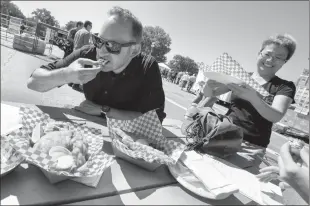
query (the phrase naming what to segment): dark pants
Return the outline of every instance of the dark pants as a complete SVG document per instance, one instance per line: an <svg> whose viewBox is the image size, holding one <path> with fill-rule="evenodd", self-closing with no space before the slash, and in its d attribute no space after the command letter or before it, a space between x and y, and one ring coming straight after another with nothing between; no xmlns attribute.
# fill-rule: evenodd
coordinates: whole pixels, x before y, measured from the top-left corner
<svg viewBox="0 0 310 206"><path fill-rule="evenodd" d="M187 91L190 91L194 83L195 82L188 82L187 89Z"/></svg>

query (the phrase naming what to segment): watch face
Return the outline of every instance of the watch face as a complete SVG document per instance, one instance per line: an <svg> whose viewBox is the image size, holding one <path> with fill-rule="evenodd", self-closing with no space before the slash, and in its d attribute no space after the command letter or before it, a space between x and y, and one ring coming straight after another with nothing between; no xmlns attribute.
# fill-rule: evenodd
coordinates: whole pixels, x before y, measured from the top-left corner
<svg viewBox="0 0 310 206"><path fill-rule="evenodd" d="M110 110L110 107L106 106L102 106L102 111L106 113L107 112Z"/></svg>

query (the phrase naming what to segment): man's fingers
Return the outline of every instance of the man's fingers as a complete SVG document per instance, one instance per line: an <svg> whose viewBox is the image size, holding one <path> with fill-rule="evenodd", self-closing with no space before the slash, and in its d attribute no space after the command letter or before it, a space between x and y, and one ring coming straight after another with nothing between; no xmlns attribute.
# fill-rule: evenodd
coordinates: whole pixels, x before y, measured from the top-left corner
<svg viewBox="0 0 310 206"><path fill-rule="evenodd" d="M278 173L279 171L279 167L275 166L268 166L270 167L266 167L259 170L259 172L263 173L266 172L273 172Z"/></svg>
<svg viewBox="0 0 310 206"><path fill-rule="evenodd" d="M309 149L304 147L300 150L300 156L303 161L303 163L305 163L308 168L309 166Z"/></svg>
<svg viewBox="0 0 310 206"><path fill-rule="evenodd" d="M287 183L285 182L280 182L279 185L279 187L283 190L290 188L292 187Z"/></svg>
<svg viewBox="0 0 310 206"><path fill-rule="evenodd" d="M261 179L262 178L269 176L273 173L271 172L265 172L261 173L257 175L256 176L256 177Z"/></svg>
<svg viewBox="0 0 310 206"><path fill-rule="evenodd" d="M291 168L297 165L296 164L294 161L290 151L290 145L288 142L286 143L281 147L280 151L280 155L284 165L288 168Z"/></svg>
<svg viewBox="0 0 310 206"><path fill-rule="evenodd" d="M95 61L90 59L83 58L79 58L78 61L78 63L82 64L84 66L85 65L89 65L98 66L99 65L99 61Z"/></svg>

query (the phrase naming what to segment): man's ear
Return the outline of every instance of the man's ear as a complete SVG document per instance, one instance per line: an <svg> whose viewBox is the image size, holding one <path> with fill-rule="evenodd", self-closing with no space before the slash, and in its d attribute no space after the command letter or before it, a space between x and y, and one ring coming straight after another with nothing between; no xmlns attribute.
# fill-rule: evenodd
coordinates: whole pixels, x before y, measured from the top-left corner
<svg viewBox="0 0 310 206"><path fill-rule="evenodd" d="M138 55L141 51L141 44L135 44L137 45L133 45L132 48L132 52L130 57L133 58Z"/></svg>

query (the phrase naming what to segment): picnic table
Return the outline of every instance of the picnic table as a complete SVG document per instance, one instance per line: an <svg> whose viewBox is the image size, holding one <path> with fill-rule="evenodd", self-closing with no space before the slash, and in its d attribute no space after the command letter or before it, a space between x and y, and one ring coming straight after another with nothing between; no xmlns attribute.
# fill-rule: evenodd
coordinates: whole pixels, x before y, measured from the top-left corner
<svg viewBox="0 0 310 206"><path fill-rule="evenodd" d="M104 172L97 187L92 188L73 181L67 180L55 184L51 184L38 167L28 164L24 162L8 174L1 178L1 204L8 204L7 200L14 204L18 204L22 205L27 204L35 205L60 204L86 205L93 204L126 204L209 204L216 205L220 204L237 205L250 203L253 201L238 193L233 195L223 200L212 200L197 196L180 185L170 173L168 167L163 165L153 172L148 171L118 158L115 163ZM108 154L113 154L113 152L106 122L104 118L87 115L70 108L61 108L10 102L1 102L13 106L23 106L37 109L49 115L51 119L62 121L83 122L90 127L101 129L105 140L102 150ZM170 138L180 139L185 136L181 134L180 129L182 121L166 118L163 123L163 133L165 137ZM249 171L254 170L255 165L249 165L241 163L240 166Z"/></svg>

